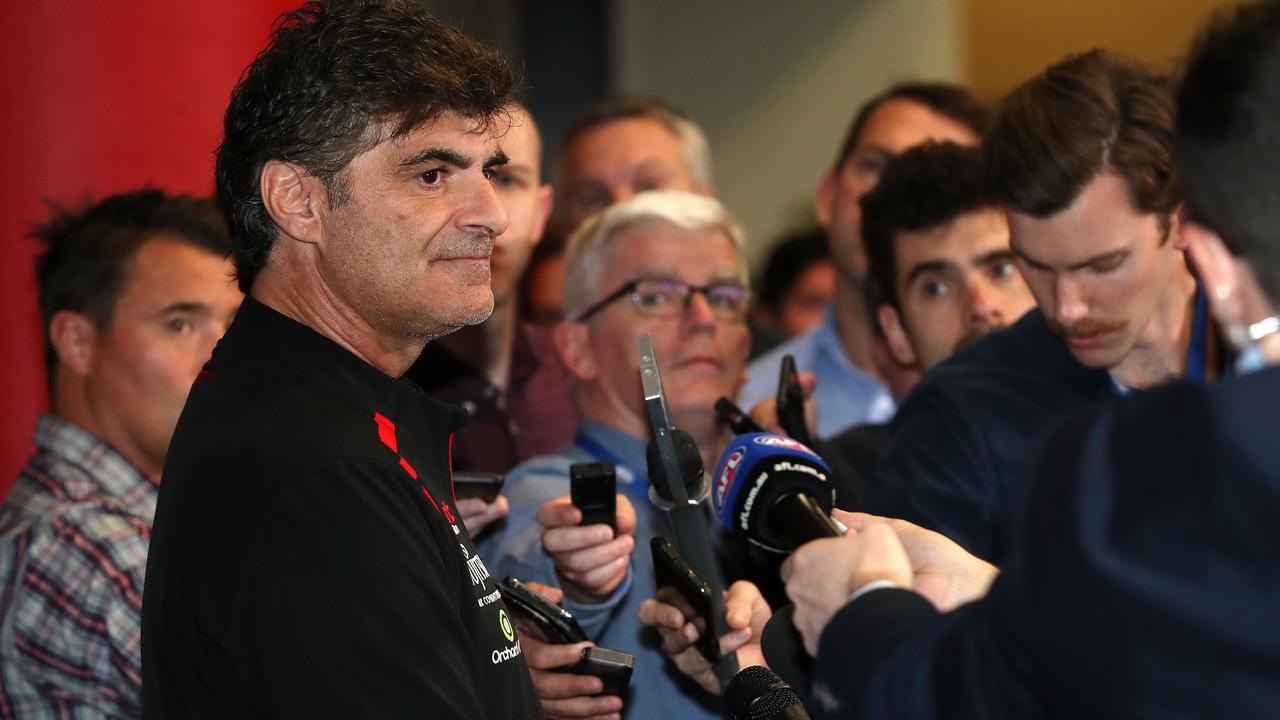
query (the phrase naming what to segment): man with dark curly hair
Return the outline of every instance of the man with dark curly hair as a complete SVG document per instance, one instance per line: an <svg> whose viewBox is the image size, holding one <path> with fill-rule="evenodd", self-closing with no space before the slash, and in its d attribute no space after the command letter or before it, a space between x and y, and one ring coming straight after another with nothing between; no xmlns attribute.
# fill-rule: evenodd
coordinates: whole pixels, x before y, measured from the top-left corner
<svg viewBox="0 0 1280 720"><path fill-rule="evenodd" d="M230 225L239 282L249 296L197 381L175 432L157 510L143 610L144 711L147 717L405 717L528 718L541 714L510 616L455 509L449 466L449 439L459 420L453 407L431 402L403 375L428 341L486 318L493 308L489 254L509 220L490 177L506 160L500 142L510 124L511 71L496 51L431 18L414 1L365 1L308 4L278 21L269 46L256 58L232 93L216 165L218 197Z"/></svg>

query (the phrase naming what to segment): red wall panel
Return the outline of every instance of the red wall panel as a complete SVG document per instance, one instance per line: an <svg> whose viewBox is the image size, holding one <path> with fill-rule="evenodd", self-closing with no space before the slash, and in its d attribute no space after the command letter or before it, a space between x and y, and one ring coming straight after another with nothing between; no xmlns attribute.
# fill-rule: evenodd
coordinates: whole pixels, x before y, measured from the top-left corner
<svg viewBox="0 0 1280 720"><path fill-rule="evenodd" d="M0 86L0 247L4 250L0 268L0 390L4 411L0 418L0 496L6 491L30 450L35 416L47 406L41 340L32 267L36 244L24 237L31 224L46 218L42 198L77 204L88 198L150 185L173 192L212 193L213 152L221 137L221 120L229 93L244 68L265 44L275 16L300 4L299 0L233 0L207 4L161 1L49 0L0 2L0 67L6 76Z"/></svg>

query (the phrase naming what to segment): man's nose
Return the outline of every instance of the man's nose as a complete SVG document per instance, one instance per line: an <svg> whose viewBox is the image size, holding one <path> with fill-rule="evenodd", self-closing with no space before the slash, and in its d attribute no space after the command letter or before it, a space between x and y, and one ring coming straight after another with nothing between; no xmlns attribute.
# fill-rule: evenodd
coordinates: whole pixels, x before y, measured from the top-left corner
<svg viewBox="0 0 1280 720"><path fill-rule="evenodd" d="M482 181L468 183L470 191L459 215L458 222L464 231L496 237L505 231L508 225L508 214L493 185L488 179L482 177Z"/></svg>
<svg viewBox="0 0 1280 720"><path fill-rule="evenodd" d="M1054 291L1056 306L1056 318L1063 326L1068 326L1088 316L1088 306L1083 292L1078 282L1064 276L1059 276L1055 281Z"/></svg>

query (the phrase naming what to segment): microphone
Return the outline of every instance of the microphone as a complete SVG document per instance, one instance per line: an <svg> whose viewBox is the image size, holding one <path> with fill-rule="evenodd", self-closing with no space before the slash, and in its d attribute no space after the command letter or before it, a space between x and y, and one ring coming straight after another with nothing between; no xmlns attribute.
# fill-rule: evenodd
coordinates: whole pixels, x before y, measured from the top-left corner
<svg viewBox="0 0 1280 720"><path fill-rule="evenodd" d="M670 434L674 447L675 457L679 471L678 480L682 482L687 496L687 504L696 505L706 498L709 492L709 479L705 471L701 455L696 443L688 433L678 428L673 427ZM649 499L657 506L668 511L674 509L678 503L671 493L671 489L664 483L650 482ZM646 448L646 461L649 478L664 472L663 463L657 443L651 441Z"/></svg>
<svg viewBox="0 0 1280 720"><path fill-rule="evenodd" d="M753 433L734 437L724 450L715 470L712 497L713 508L721 523L733 533L742 535L753 545L775 555L786 555L800 545L815 539L843 536L843 528L830 517L834 502L834 489L829 483L830 469L816 453L792 438L770 433Z"/></svg>
<svg viewBox="0 0 1280 720"><path fill-rule="evenodd" d="M725 699L730 711L730 720L811 720L811 716L807 713L794 690L769 669L762 666L757 665L745 668L731 679L725 691Z"/></svg>

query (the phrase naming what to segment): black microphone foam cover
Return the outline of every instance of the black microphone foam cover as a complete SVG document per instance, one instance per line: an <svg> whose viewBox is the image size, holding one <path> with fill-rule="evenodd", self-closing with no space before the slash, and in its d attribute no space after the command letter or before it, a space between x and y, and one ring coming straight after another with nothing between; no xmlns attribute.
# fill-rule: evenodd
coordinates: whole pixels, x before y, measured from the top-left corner
<svg viewBox="0 0 1280 720"><path fill-rule="evenodd" d="M725 691L725 698L732 720L773 720L784 717L809 717L803 712L801 701L794 691L773 672L765 667L757 665L745 668L732 678Z"/></svg>
<svg viewBox="0 0 1280 720"><path fill-rule="evenodd" d="M795 604L788 603L775 612L765 626L761 636L761 647L766 661L773 670L801 696L808 696L811 687L812 659L804 648L803 639L794 623Z"/></svg>
<svg viewBox="0 0 1280 720"><path fill-rule="evenodd" d="M699 500L708 492L709 485L700 451L692 437L686 432L678 428L673 428L671 434L681 478L671 480L684 483L687 495L693 500ZM673 500L665 490L666 485L654 481L655 477L666 476L656 443L650 440L646 449L646 461L650 487L659 500L669 503Z"/></svg>

